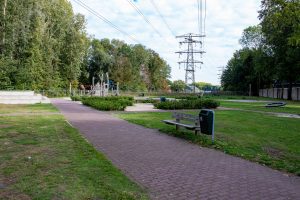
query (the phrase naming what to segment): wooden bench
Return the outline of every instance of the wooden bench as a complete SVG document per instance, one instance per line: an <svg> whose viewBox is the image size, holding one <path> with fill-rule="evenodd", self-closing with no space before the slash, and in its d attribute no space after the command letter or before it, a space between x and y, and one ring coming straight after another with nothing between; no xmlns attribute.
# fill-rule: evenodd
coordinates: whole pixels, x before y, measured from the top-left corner
<svg viewBox="0 0 300 200"><path fill-rule="evenodd" d="M174 125L176 126L176 130L179 130L181 126L182 127L185 128L189 130L194 130L196 135L197 134L200 133L200 121L199 116L195 116L190 114L175 112L172 115L173 118L175 118L175 122L174 120L163 120L163 122L170 125ZM183 123L182 120L189 122L192 122L190 123Z"/></svg>

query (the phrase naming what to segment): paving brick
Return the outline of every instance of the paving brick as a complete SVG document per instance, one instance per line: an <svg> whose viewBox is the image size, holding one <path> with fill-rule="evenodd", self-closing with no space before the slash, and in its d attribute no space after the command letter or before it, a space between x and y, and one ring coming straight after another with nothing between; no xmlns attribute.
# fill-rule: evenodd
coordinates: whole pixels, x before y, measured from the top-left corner
<svg viewBox="0 0 300 200"><path fill-rule="evenodd" d="M212 149L197 146L181 139L162 134L155 130L145 128L114 117L108 113L98 111L73 102L59 99L52 100L53 104L59 108L62 113L73 126L79 129L82 134L88 141L94 145L96 149L102 152L120 169L128 176L148 190L152 199L166 200L195 199L220 199L224 200L243 199L261 199L269 200L278 199L300 199L300 177L292 176L288 176L280 172L240 158L234 157Z"/></svg>

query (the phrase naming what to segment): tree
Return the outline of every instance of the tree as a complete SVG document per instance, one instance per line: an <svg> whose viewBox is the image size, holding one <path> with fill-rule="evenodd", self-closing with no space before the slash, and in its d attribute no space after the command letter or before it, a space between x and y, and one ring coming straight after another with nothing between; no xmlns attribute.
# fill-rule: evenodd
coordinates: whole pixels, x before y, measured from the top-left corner
<svg viewBox="0 0 300 200"><path fill-rule="evenodd" d="M259 25L255 26L251 26L245 29L244 30L241 38L239 41L243 48L256 49L257 49L261 48L264 44L264 37L261 28L261 26Z"/></svg>
<svg viewBox="0 0 300 200"><path fill-rule="evenodd" d="M266 41L266 45L271 47L274 60L274 66L276 70L276 74L278 79L287 81L289 85L288 99L291 99L292 86L296 81L300 79L300 11L300 0L263 0L262 3L261 9L259 12L259 18L261 21L262 31L265 37Z"/></svg>
<svg viewBox="0 0 300 200"><path fill-rule="evenodd" d="M13 87L17 89L39 89L64 88L78 79L80 68L86 49L86 45L85 20L83 16L74 14L70 2L66 0L54 0L50 1L40 0L2 0L0 4L1 11L0 20L0 56L3 61L10 63L15 63L16 71L14 78L8 77Z"/></svg>
<svg viewBox="0 0 300 200"><path fill-rule="evenodd" d="M151 90L158 90L165 89L167 88L167 84L166 80L170 77L170 67L157 53L152 50L149 50L150 57L149 59L148 68L150 76L151 84L148 89Z"/></svg>
<svg viewBox="0 0 300 200"><path fill-rule="evenodd" d="M152 89L159 90L164 89L168 86L166 80L170 74L170 67L156 52L141 45L133 45L127 44L123 41L116 39L111 40L107 39L97 40L99 39L88 38L85 26L85 17L79 14L74 14L71 4L68 0L53 0L49 1L43 0L0 0L0 72L1 88L12 87L16 89L29 89L38 90L43 89L66 88L71 84L75 87L79 84L91 84L92 78L102 73L108 72L115 82L119 81L123 89L140 90Z"/></svg>
<svg viewBox="0 0 300 200"><path fill-rule="evenodd" d="M269 46L265 44L265 38L261 29L260 25L256 26L251 26L245 29L239 42L243 48L235 52L233 58L229 61L223 74L222 73L221 82L225 90L240 91L238 92L245 91L243 92L249 91L251 84L251 93L254 95L259 95L259 88L269 87L275 77L275 75L272 61L273 59L272 50Z"/></svg>
<svg viewBox="0 0 300 200"><path fill-rule="evenodd" d="M171 90L175 92L183 92L185 90L186 86L185 82L181 80L175 80L171 85Z"/></svg>
<svg viewBox="0 0 300 200"><path fill-rule="evenodd" d="M212 90L213 86L211 83L201 82L197 82L196 81L195 86L201 90L210 90L208 91Z"/></svg>

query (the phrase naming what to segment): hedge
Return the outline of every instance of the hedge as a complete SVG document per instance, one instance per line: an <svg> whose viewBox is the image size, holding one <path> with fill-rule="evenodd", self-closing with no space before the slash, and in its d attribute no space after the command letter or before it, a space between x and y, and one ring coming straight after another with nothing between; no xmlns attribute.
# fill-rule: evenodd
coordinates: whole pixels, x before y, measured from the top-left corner
<svg viewBox="0 0 300 200"><path fill-rule="evenodd" d="M114 96L112 97L82 97L82 102L83 104L94 108L99 110L106 111L114 111L112 110L122 111L128 106L132 106L133 104L133 97L121 96Z"/></svg>
<svg viewBox="0 0 300 200"><path fill-rule="evenodd" d="M80 96L71 96L71 100L74 101L81 101L82 99L82 97Z"/></svg>
<svg viewBox="0 0 300 200"><path fill-rule="evenodd" d="M220 104L220 103L214 100L210 99L204 99L206 100L200 99L196 99L198 100L188 100L172 101L162 102L154 104L155 107L159 109L168 110L188 109L196 109L209 108L207 109L213 108L217 108Z"/></svg>

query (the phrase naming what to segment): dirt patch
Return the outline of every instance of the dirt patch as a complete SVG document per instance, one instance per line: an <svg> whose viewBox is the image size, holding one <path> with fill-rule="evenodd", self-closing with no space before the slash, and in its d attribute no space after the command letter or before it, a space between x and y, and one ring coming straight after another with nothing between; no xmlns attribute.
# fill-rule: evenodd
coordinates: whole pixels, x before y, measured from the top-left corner
<svg viewBox="0 0 300 200"><path fill-rule="evenodd" d="M282 151L279 149L278 149L271 147L263 147L264 152L265 152L270 156L276 158L281 158L283 155Z"/></svg>
<svg viewBox="0 0 300 200"><path fill-rule="evenodd" d="M1 124L0 125L0 129L2 128L6 128L13 127L11 125Z"/></svg>
<svg viewBox="0 0 300 200"><path fill-rule="evenodd" d="M295 118L300 119L300 115L298 114L293 114L283 113L279 113L275 115L278 117L293 118Z"/></svg>
<svg viewBox="0 0 300 200"><path fill-rule="evenodd" d="M11 200L31 200L32 198L25 194L22 194L18 192L11 190L6 189L2 191L0 189L0 199Z"/></svg>
<svg viewBox="0 0 300 200"><path fill-rule="evenodd" d="M0 182L0 190L3 189L7 188L6 187L6 185Z"/></svg>
<svg viewBox="0 0 300 200"><path fill-rule="evenodd" d="M161 111L158 109L154 108L153 104L147 103L136 103L138 104L134 104L133 106L128 106L125 110L125 111L130 112L147 112L145 111L152 112L150 111L154 112Z"/></svg>

